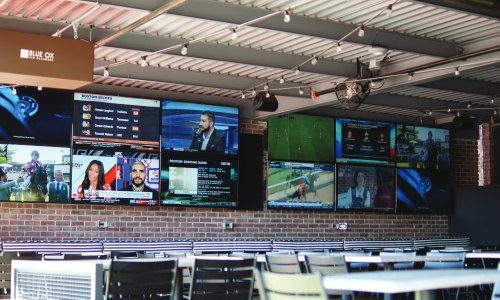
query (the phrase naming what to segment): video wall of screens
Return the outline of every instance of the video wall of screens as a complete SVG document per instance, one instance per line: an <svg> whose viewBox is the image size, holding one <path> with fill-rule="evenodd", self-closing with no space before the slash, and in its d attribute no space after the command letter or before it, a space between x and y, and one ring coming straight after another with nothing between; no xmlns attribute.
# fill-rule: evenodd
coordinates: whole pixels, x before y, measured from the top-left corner
<svg viewBox="0 0 500 300"><path fill-rule="evenodd" d="M395 149L395 125L389 123L347 119L336 119L336 161L344 163L365 163L387 165L394 165L395 158L396 154Z"/></svg>
<svg viewBox="0 0 500 300"><path fill-rule="evenodd" d="M272 118L268 122L268 136L269 158L275 160L323 162L331 163L334 158L334 119L325 117L314 116L295 114L290 114Z"/></svg>
<svg viewBox="0 0 500 300"><path fill-rule="evenodd" d="M68 183L70 180L70 147L53 147L29 145L11 144L0 144L0 166L2 171L0 172L2 183L0 191L0 201L64 203L69 203L70 190Z"/></svg>
<svg viewBox="0 0 500 300"><path fill-rule="evenodd" d="M7 143L14 143L32 145L69 146L71 137L72 109L73 93L69 91L50 89L44 89L40 91L36 88L32 87L17 87L15 95L12 88L4 86L0 86L0 141Z"/></svg>
<svg viewBox="0 0 500 300"><path fill-rule="evenodd" d="M449 171L445 170L408 169L399 168L397 171L397 210L401 212L420 212L447 213L451 211L451 207L449 175Z"/></svg>
<svg viewBox="0 0 500 300"><path fill-rule="evenodd" d="M74 106L72 179L72 202L77 203L117 204L130 205L159 205L159 200L160 169L159 136L160 101L154 100L90 94L75 93Z"/></svg>
<svg viewBox="0 0 500 300"><path fill-rule="evenodd" d="M237 207L238 159L239 112L237 107L217 106L162 100L161 123L162 155L161 160L161 181L162 191L160 197L162 205Z"/></svg>
<svg viewBox="0 0 500 300"><path fill-rule="evenodd" d="M397 167L425 169L432 170L448 170L450 167L450 134L449 130L445 129L424 127L408 125L397 125L396 137L397 149Z"/></svg>
<svg viewBox="0 0 500 300"><path fill-rule="evenodd" d="M340 210L354 209L359 210L395 210L395 196L394 192L395 188L394 168L379 166L341 164L337 164L337 209Z"/></svg>
<svg viewBox="0 0 500 300"><path fill-rule="evenodd" d="M305 209L332 210L334 207L334 166L330 164L289 162L279 161L270 161L268 169L267 192L267 204L269 208L284 209Z"/></svg>

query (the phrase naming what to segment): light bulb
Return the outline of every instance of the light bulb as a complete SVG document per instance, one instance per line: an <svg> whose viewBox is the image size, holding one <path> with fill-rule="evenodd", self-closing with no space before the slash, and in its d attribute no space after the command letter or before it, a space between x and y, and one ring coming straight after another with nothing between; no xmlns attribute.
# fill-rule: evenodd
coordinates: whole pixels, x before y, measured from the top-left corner
<svg viewBox="0 0 500 300"><path fill-rule="evenodd" d="M279 79L279 83L282 84L286 81L285 80L283 76Z"/></svg>
<svg viewBox="0 0 500 300"><path fill-rule="evenodd" d="M267 90L265 91L269 90L269 85L266 83L264 86L264 90Z"/></svg>
<svg viewBox="0 0 500 300"><path fill-rule="evenodd" d="M252 91L252 96L256 96L257 93L255 87Z"/></svg>
<svg viewBox="0 0 500 300"><path fill-rule="evenodd" d="M455 76L459 76L460 75L460 71L459 68L456 68L454 74Z"/></svg>
<svg viewBox="0 0 500 300"><path fill-rule="evenodd" d="M371 87L375 87L375 83L372 81L370 81L370 85Z"/></svg>
<svg viewBox="0 0 500 300"><path fill-rule="evenodd" d="M188 44L184 44L182 47L181 52L182 55L187 55L188 49L187 50Z"/></svg>
<svg viewBox="0 0 500 300"><path fill-rule="evenodd" d="M336 50L337 52L341 52L342 50L340 43L338 43L337 46Z"/></svg>
<svg viewBox="0 0 500 300"><path fill-rule="evenodd" d="M413 78L413 73L409 73L408 75L409 75L408 79L410 82Z"/></svg>
<svg viewBox="0 0 500 300"><path fill-rule="evenodd" d="M289 14L288 10L285 10L284 13L284 21L285 23L289 23L291 20L290 14Z"/></svg>
<svg viewBox="0 0 500 300"><path fill-rule="evenodd" d="M364 26L361 26L361 27L358 32L358 36L360 37L364 37L365 35Z"/></svg>
<svg viewBox="0 0 500 300"><path fill-rule="evenodd" d="M490 104L494 104L495 101L495 97L492 97L490 101Z"/></svg>
<svg viewBox="0 0 500 300"><path fill-rule="evenodd" d="M265 97L266 95L266 98L270 98L270 94L267 90Z"/></svg>
<svg viewBox="0 0 500 300"><path fill-rule="evenodd" d="M147 65L147 63L146 56L142 56L140 62L141 67L146 67Z"/></svg>
<svg viewBox="0 0 500 300"><path fill-rule="evenodd" d="M241 92L241 98L244 99L246 98L245 94L242 90Z"/></svg>
<svg viewBox="0 0 500 300"><path fill-rule="evenodd" d="M38 86L37 89L38 91L42 91L43 87L42 86Z"/></svg>
<svg viewBox="0 0 500 300"><path fill-rule="evenodd" d="M432 116L432 111L431 109L428 113L429 116Z"/></svg>
<svg viewBox="0 0 500 300"><path fill-rule="evenodd" d="M390 5L387 6L386 15L388 17L390 17L392 13L393 9L391 8L393 7L391 3Z"/></svg>
<svg viewBox="0 0 500 300"><path fill-rule="evenodd" d="M302 95L304 94L304 90L301 88L299 88L299 94Z"/></svg>
<svg viewBox="0 0 500 300"><path fill-rule="evenodd" d="M468 109L471 108L472 104L473 103L469 102L468 101L467 106Z"/></svg>
<svg viewBox="0 0 500 300"><path fill-rule="evenodd" d="M451 108L449 107L448 106L447 112L450 113L451 112Z"/></svg>
<svg viewBox="0 0 500 300"><path fill-rule="evenodd" d="M15 96L17 93L17 91L15 87L13 85L12 90L12 92Z"/></svg>
<svg viewBox="0 0 500 300"><path fill-rule="evenodd" d="M494 110L494 115L497 116L498 114L497 110Z"/></svg>
<svg viewBox="0 0 500 300"><path fill-rule="evenodd" d="M104 77L108 77L109 75L109 67L105 67L104 72L103 70L103 75Z"/></svg>
<svg viewBox="0 0 500 300"><path fill-rule="evenodd" d="M318 61L317 57L314 57L311 62L312 65L316 65Z"/></svg>
<svg viewBox="0 0 500 300"><path fill-rule="evenodd" d="M457 116L458 118L460 116L460 112L458 110L456 114Z"/></svg>
<svg viewBox="0 0 500 300"><path fill-rule="evenodd" d="M294 75L298 76L300 73L300 67L297 67L294 72Z"/></svg>
<svg viewBox="0 0 500 300"><path fill-rule="evenodd" d="M238 37L237 32L236 34L236 29L233 28L232 31L231 38L232 40L236 40Z"/></svg>

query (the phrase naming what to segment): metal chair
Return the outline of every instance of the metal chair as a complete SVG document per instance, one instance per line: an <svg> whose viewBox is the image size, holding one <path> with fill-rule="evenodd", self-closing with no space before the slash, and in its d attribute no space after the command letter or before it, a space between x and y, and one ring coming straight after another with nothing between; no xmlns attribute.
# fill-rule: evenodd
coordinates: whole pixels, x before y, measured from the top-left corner
<svg viewBox="0 0 500 300"><path fill-rule="evenodd" d="M110 274L109 279L106 286L105 299L169 299L173 299L175 291L177 279L177 259L166 259L162 260L156 259L121 259L111 261Z"/></svg>
<svg viewBox="0 0 500 300"><path fill-rule="evenodd" d="M321 255L323 256L313 255L306 255L304 258L307 273L319 273L324 276L325 275L339 275L348 273L348 269L343 256ZM338 295L342 296L342 299L350 298L354 298L354 294L349 291L339 291L330 293L330 295Z"/></svg>
<svg viewBox="0 0 500 300"><path fill-rule="evenodd" d="M379 255L381 257L400 256L404 256L415 257L416 255L416 251L412 251L410 252L380 252ZM394 263L393 265L393 269L395 270L410 269L414 269L415 265L416 264L412 262L409 262L405 263ZM383 264L382 267L383 269Z"/></svg>
<svg viewBox="0 0 500 300"><path fill-rule="evenodd" d="M298 300L302 299L313 300L327 300L328 298L323 286L321 275L317 273L313 274L283 274L264 271L257 271L257 283L261 299L266 300L272 300L276 299L283 300Z"/></svg>
<svg viewBox="0 0 500 300"><path fill-rule="evenodd" d="M193 270L193 277L189 295L190 300L247 300L252 299L252 297L255 263L255 259L252 258L248 259L202 259L196 258Z"/></svg>
<svg viewBox="0 0 500 300"><path fill-rule="evenodd" d="M0 299L10 299L11 276L11 263L12 259L16 259L18 254L14 253L3 253L3 254L0 258Z"/></svg>
<svg viewBox="0 0 500 300"><path fill-rule="evenodd" d="M266 263L266 267L268 271L277 273L294 274L298 274L302 273L301 270L297 255L293 255L271 254L265 254Z"/></svg>

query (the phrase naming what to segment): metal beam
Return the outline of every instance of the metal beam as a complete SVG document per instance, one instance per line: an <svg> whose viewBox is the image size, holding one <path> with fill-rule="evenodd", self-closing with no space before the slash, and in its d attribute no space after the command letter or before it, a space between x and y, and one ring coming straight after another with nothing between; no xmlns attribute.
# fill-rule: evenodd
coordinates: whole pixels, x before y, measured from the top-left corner
<svg viewBox="0 0 500 300"><path fill-rule="evenodd" d="M482 95L492 96L500 93L500 84L461 78L447 78L439 80L430 82L428 82L418 86L424 87L445 90L475 94Z"/></svg>
<svg viewBox="0 0 500 300"><path fill-rule="evenodd" d="M473 14L491 17L493 18L500 19L500 2L493 0L488 1L468 0L420 0L414 2L420 2L424 4L432 4L432 5L444 7L465 12L473 13Z"/></svg>
<svg viewBox="0 0 500 300"><path fill-rule="evenodd" d="M394 32L366 27L364 38L358 37L355 33L344 41L362 45L379 45L390 49L440 57L448 57L459 54L457 44L450 42ZM171 10L169 14L203 19L234 24L238 24L261 17L269 13L265 10L246 6L207 0L191 0L186 4ZM283 16L279 15L252 25L253 27L316 37L334 40L338 40L357 27L354 25L322 20L297 15L293 15L291 23L283 23ZM149 4L145 1L134 1L100 0L101 5L112 5L136 9L151 10L159 3L163 3L168 0L153 1ZM93 2L93 0L84 0L80 2Z"/></svg>

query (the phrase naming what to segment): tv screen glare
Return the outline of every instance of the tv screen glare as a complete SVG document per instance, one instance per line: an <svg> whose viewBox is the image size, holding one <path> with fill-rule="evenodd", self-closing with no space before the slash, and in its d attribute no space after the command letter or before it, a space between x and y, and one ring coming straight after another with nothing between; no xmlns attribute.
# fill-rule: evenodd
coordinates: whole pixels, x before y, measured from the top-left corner
<svg viewBox="0 0 500 300"><path fill-rule="evenodd" d="M32 87L16 87L16 94L14 94L12 88L5 86L0 86L0 141L7 143L15 143L22 144L60 146L69 147L71 139L72 105L73 97L73 93L69 91L50 89L44 89L40 91Z"/></svg>
<svg viewBox="0 0 500 300"><path fill-rule="evenodd" d="M395 188L394 173L394 169L389 167L377 166L365 166L359 165L337 164L337 209L340 210L395 210L395 197L394 192Z"/></svg>
<svg viewBox="0 0 500 300"><path fill-rule="evenodd" d="M5 175L0 179L4 182L0 191L0 201L51 203L69 203L70 183L70 148L12 144L0 144L0 167Z"/></svg>
<svg viewBox="0 0 500 300"><path fill-rule="evenodd" d="M73 155L72 170L72 203L110 204L150 206L159 205L159 176L160 172L159 159L139 158L130 158L118 156L113 157L81 155Z"/></svg>
<svg viewBox="0 0 500 300"><path fill-rule="evenodd" d="M73 129L73 144L77 147L84 147L88 146L99 147L136 148L154 151L159 151L159 131L160 101L156 100L142 99L103 95L75 93Z"/></svg>
<svg viewBox="0 0 500 300"><path fill-rule="evenodd" d="M450 171L442 170L408 169L397 169L398 180L397 191L397 212L419 212L442 213L446 213L451 211L450 187L449 181Z"/></svg>
<svg viewBox="0 0 500 300"><path fill-rule="evenodd" d="M162 103L161 131L162 141L162 148L169 151L201 151L213 153L223 153L236 155L238 152L238 133L239 123L238 119L239 111L237 107L230 107L191 103L164 100Z"/></svg>
<svg viewBox="0 0 500 300"><path fill-rule="evenodd" d="M324 164L299 162L270 161L268 171L267 203L268 208L285 209L304 209L327 210L332 210L334 203L334 165Z"/></svg>
<svg viewBox="0 0 500 300"><path fill-rule="evenodd" d="M166 205L197 206L232 207L237 207L238 157L235 155L203 155L199 153L183 152L163 151L162 156L161 185L162 187L161 200L161 204Z"/></svg>
<svg viewBox="0 0 500 300"><path fill-rule="evenodd" d="M269 157L274 160L303 161L332 163L334 159L334 128L335 124L333 118L295 114L291 114L272 118L268 122L268 135Z"/></svg>
<svg viewBox="0 0 500 300"><path fill-rule="evenodd" d="M434 170L446 170L450 168L450 133L448 129L433 128L407 125L397 125L396 137L397 151L397 166L407 168L420 168Z"/></svg>
<svg viewBox="0 0 500 300"><path fill-rule="evenodd" d="M368 121L348 119L336 119L336 161L343 163L365 163L387 165L393 165L395 160L395 126L389 123Z"/></svg>

